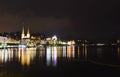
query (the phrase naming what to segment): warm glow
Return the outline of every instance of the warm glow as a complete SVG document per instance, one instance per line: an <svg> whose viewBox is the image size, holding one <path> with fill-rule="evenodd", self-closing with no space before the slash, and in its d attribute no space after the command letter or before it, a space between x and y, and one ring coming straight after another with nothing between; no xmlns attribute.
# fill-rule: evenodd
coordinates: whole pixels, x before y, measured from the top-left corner
<svg viewBox="0 0 120 77"><path fill-rule="evenodd" d="M19 48L19 51L18 56L19 60L23 66L25 65L29 66L30 64L30 60L31 62L34 58L36 54L36 52L34 48Z"/></svg>
<svg viewBox="0 0 120 77"><path fill-rule="evenodd" d="M67 46L67 57L70 58L74 58L75 56L74 46Z"/></svg>
<svg viewBox="0 0 120 77"><path fill-rule="evenodd" d="M68 44L66 42L62 42L62 44Z"/></svg>
<svg viewBox="0 0 120 77"><path fill-rule="evenodd" d="M5 63L9 61L9 62L13 60L13 50L11 49L12 50L8 49L9 50L5 49L1 49L0 52L0 63L6 62Z"/></svg>
<svg viewBox="0 0 120 77"><path fill-rule="evenodd" d="M73 41L68 41L67 44L70 45L74 45L75 43L74 39Z"/></svg>
<svg viewBox="0 0 120 77"><path fill-rule="evenodd" d="M103 46L105 44L99 43L98 42L97 46Z"/></svg>
<svg viewBox="0 0 120 77"><path fill-rule="evenodd" d="M80 58L80 46L78 46L78 58Z"/></svg>
<svg viewBox="0 0 120 77"><path fill-rule="evenodd" d="M120 60L120 47L118 47L118 57Z"/></svg>

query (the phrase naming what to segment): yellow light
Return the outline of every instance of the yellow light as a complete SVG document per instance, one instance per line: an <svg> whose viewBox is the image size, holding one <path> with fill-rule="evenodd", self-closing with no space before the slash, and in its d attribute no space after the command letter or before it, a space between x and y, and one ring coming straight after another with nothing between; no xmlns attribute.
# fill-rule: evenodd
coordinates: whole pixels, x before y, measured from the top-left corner
<svg viewBox="0 0 120 77"><path fill-rule="evenodd" d="M35 37L31 36L31 39L35 39Z"/></svg>
<svg viewBox="0 0 120 77"><path fill-rule="evenodd" d="M62 44L68 44L66 42L62 42Z"/></svg>

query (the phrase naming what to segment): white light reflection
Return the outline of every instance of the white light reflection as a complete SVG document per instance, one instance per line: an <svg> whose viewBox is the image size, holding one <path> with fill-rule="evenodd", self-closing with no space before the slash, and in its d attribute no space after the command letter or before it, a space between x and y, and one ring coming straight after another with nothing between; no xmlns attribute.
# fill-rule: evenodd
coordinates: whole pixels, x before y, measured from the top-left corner
<svg viewBox="0 0 120 77"><path fill-rule="evenodd" d="M46 52L46 56L47 66L53 65L54 66L58 65L57 64L57 47L47 47Z"/></svg>
<svg viewBox="0 0 120 77"><path fill-rule="evenodd" d="M63 57L66 57L67 55L67 49L66 48L68 47L64 46L63 47Z"/></svg>
<svg viewBox="0 0 120 77"><path fill-rule="evenodd" d="M9 61L9 62L13 60L13 50L7 49L0 49L0 63L5 63Z"/></svg>
<svg viewBox="0 0 120 77"><path fill-rule="evenodd" d="M60 47L55 46L51 47L47 47L46 50L46 62L47 66L54 65L52 66L56 66L57 65L57 61L58 59L56 58L63 58L74 59L75 57L75 46L66 46Z"/></svg>
<svg viewBox="0 0 120 77"><path fill-rule="evenodd" d="M51 52L50 47L47 47L46 52L46 54L47 66L50 66L51 62Z"/></svg>
<svg viewBox="0 0 120 77"><path fill-rule="evenodd" d="M54 66L58 65L57 64L57 47L52 47L52 61Z"/></svg>

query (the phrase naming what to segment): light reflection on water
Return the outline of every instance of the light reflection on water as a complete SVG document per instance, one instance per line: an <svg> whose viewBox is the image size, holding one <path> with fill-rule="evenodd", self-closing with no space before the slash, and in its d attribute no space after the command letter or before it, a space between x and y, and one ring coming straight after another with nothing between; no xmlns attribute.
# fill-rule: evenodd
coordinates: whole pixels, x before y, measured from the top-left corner
<svg viewBox="0 0 120 77"><path fill-rule="evenodd" d="M75 56L75 52L74 48L76 47L72 46L67 46L59 47L53 46L55 47L47 47L46 50L46 56L47 66L53 65L54 66L58 65L57 64L57 58L67 58L65 57L70 58L74 58Z"/></svg>
<svg viewBox="0 0 120 77"><path fill-rule="evenodd" d="M36 48L14 48L0 49L0 62L1 64L8 63L13 61L13 59L17 59L19 63L23 66L25 65L29 66L33 61L35 58L35 57L40 56L37 58L45 58L46 56L46 65L49 66L51 65L56 66L57 64L57 60L58 56L60 58L73 58L74 60L75 54L75 50L74 48L76 47L72 46L63 46L59 47L53 46L54 47L49 46L45 48L38 48L40 49L36 51Z"/></svg>
<svg viewBox="0 0 120 77"><path fill-rule="evenodd" d="M42 59L45 59L45 62L46 66L55 66L55 68L58 64L58 60L59 61L62 59L72 60L76 60L81 61L81 60L90 61L94 61L100 63L98 62L105 64L115 64L119 65L120 64L119 60L120 62L120 48L118 47L97 47L81 46L48 46L46 47L42 47L35 49L37 48L14 48L0 49L0 64L4 64L8 63L13 62L16 60L17 60L17 62L23 66L29 66L33 63L34 63L35 59L37 58ZM35 62L35 63L39 63L37 62ZM39 60L41 61L43 60Z"/></svg>
<svg viewBox="0 0 120 77"><path fill-rule="evenodd" d="M20 61L23 66L25 65L28 65L29 66L31 61L33 61L36 55L36 49L34 48L19 48L18 53L18 55L19 63Z"/></svg>
<svg viewBox="0 0 120 77"><path fill-rule="evenodd" d="M5 63L9 61L9 62L13 60L13 49L0 49L0 63Z"/></svg>

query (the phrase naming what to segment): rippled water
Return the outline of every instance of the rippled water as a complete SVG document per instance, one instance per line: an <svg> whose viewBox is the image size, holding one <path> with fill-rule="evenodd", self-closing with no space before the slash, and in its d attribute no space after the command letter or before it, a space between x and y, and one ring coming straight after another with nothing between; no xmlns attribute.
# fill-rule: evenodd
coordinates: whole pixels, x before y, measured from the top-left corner
<svg viewBox="0 0 120 77"><path fill-rule="evenodd" d="M109 73L113 74L119 72L120 70L120 48L116 46L117 47L106 47L101 46L97 47L91 46L48 46L46 47L28 48L12 48L0 49L0 77L23 77L44 76L42 77L49 76L68 76L70 75L77 76L85 75L82 73L89 73L94 72L94 74L100 73L98 72L104 73L109 75Z"/></svg>

